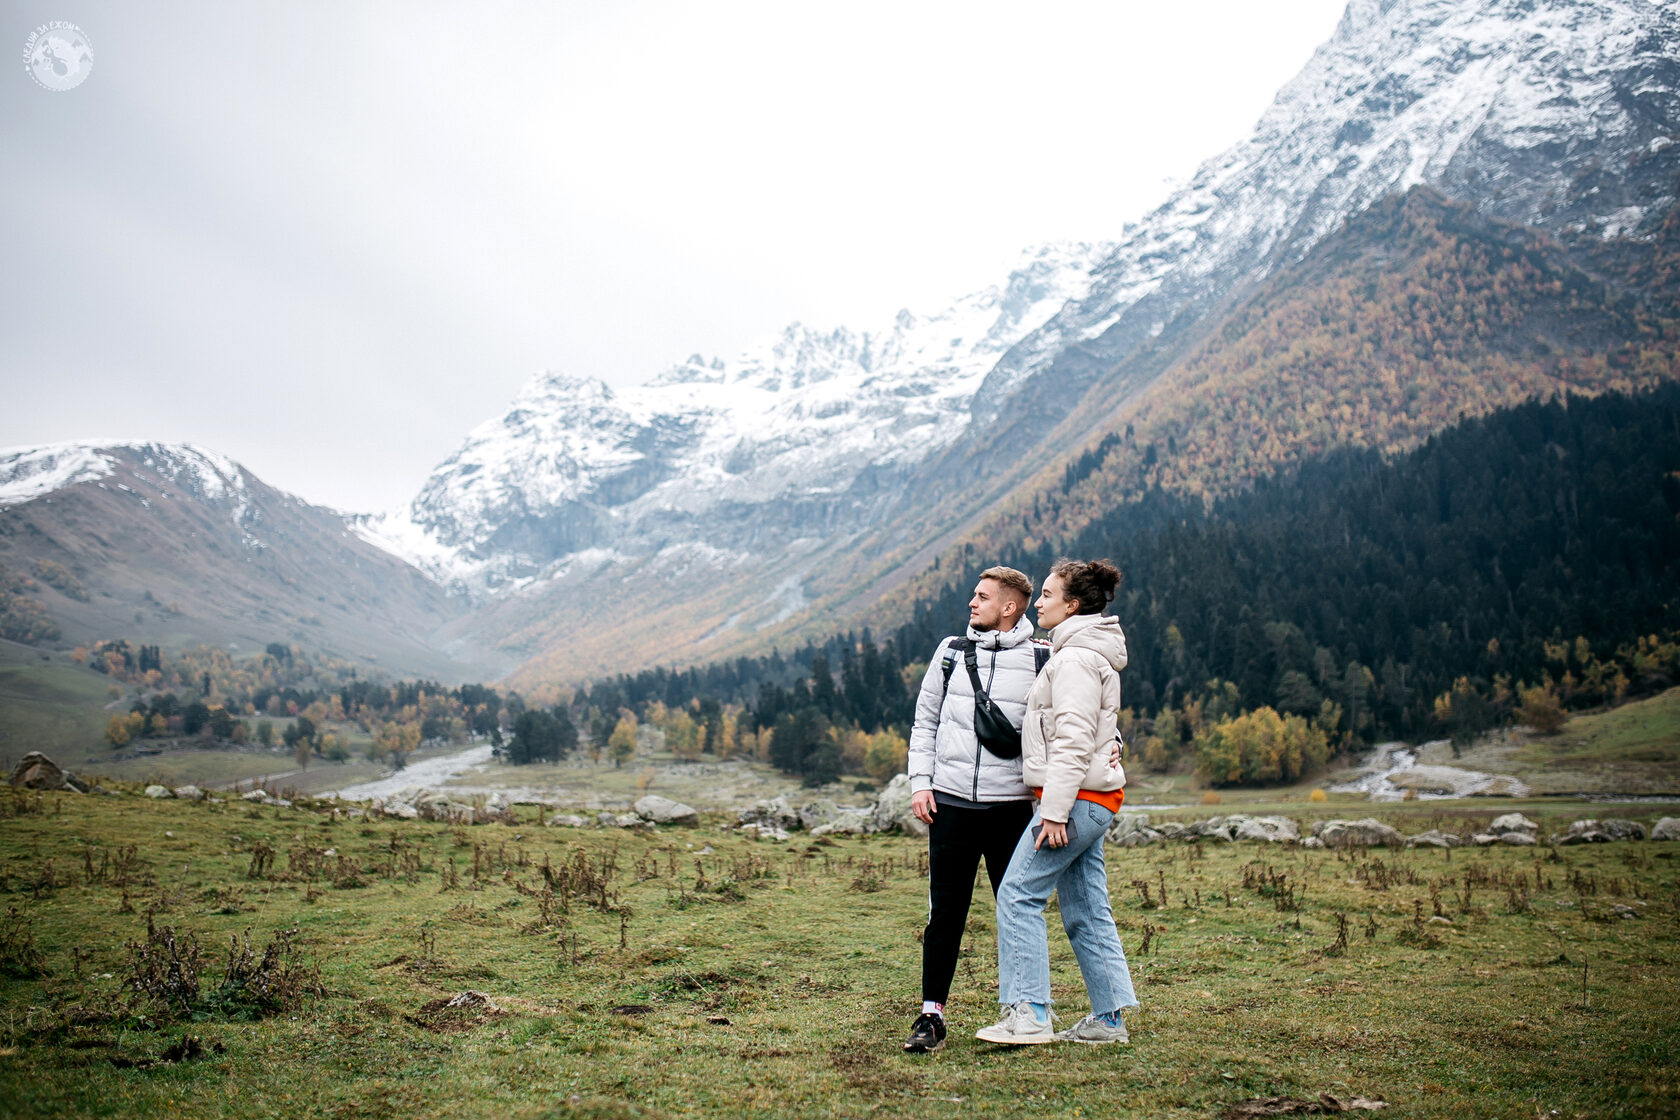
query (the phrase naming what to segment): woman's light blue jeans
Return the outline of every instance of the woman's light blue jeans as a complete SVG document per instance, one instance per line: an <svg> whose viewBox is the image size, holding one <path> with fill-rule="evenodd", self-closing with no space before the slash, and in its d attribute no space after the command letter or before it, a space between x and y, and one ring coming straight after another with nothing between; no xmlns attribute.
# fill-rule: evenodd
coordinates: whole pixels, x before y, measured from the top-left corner
<svg viewBox="0 0 1680 1120"><path fill-rule="evenodd" d="M1114 814L1093 802L1077 800L1068 817L1069 843L1061 848L1033 847L1035 834L1042 822L1038 811L1017 845L997 897L998 957L1000 1003L1008 1006L1024 1000L1045 1005L1051 1002L1048 940L1043 912L1054 888L1062 920L1084 981L1092 1012L1100 1014L1138 1005L1125 955L1113 919L1103 858L1103 836Z"/></svg>

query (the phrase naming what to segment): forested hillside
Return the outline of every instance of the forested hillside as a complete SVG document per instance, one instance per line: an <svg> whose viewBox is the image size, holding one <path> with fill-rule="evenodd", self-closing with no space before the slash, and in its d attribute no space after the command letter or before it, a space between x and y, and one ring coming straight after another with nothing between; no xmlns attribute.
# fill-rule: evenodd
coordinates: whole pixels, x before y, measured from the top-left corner
<svg viewBox="0 0 1680 1120"><path fill-rule="evenodd" d="M1542 232L1487 220L1466 206L1419 187L1361 213L1299 263L1279 271L1190 355L1152 385L1136 408L1115 414L1115 430L1060 473L1042 478L1038 493L973 536L1065 540L1112 508L1115 497L1155 487L1190 495L1224 495L1288 466L1349 446L1397 452L1457 421L1560 392L1637 392L1680 379L1680 322L1673 319L1673 290L1663 288L1680 242L1679 206L1655 243L1614 240L1576 258ZM1105 402L1090 398L1084 407L1101 411Z"/></svg>
<svg viewBox="0 0 1680 1120"><path fill-rule="evenodd" d="M754 705L749 723L769 728L788 714L811 708L836 725L907 724L917 672L940 637L962 628L975 574L990 563L1009 563L1040 579L1057 555L1112 558L1125 576L1113 610L1128 632L1132 660L1124 678L1137 746L1164 767L1221 720L1266 706L1321 733L1329 747L1386 737L1464 733L1505 721L1525 702L1539 710L1609 703L1675 683L1680 667L1680 386L1652 393L1532 402L1459 424L1407 453L1341 450L1211 503L1157 486L1108 507L1063 547L1018 540L987 551L969 547L961 564L886 642L852 634L788 657L747 659L681 672L658 670L604 682L597 692L618 702L684 705L698 697Z"/></svg>

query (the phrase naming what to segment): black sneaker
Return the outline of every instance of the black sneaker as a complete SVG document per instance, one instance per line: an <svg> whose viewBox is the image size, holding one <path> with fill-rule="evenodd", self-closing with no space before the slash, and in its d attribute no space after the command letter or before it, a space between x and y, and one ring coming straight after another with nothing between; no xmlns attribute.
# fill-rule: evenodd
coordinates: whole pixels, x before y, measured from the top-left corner
<svg viewBox="0 0 1680 1120"><path fill-rule="evenodd" d="M947 1034L947 1028L942 1016L930 1013L922 1013L915 1019L910 1035L902 1047L906 1052L917 1053L931 1053L939 1050L944 1046Z"/></svg>

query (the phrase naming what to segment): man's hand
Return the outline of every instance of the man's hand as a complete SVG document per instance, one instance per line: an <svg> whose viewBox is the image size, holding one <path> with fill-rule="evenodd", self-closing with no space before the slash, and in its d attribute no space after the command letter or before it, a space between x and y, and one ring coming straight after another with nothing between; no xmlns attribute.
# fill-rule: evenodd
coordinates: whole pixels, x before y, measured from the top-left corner
<svg viewBox="0 0 1680 1120"><path fill-rule="evenodd" d="M932 825L933 817L937 810L934 795L931 790L925 790L913 794L910 804L911 810L914 816L923 823Z"/></svg>
<svg viewBox="0 0 1680 1120"><path fill-rule="evenodd" d="M1042 821L1039 834L1034 843L1034 851L1043 846L1047 846L1051 848L1060 848L1067 845L1067 831L1065 822L1058 822Z"/></svg>

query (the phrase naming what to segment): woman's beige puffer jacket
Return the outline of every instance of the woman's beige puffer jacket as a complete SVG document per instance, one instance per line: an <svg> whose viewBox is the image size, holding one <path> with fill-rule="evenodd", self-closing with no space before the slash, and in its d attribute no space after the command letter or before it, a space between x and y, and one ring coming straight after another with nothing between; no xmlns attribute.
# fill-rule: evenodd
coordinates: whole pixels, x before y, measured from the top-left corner
<svg viewBox="0 0 1680 1120"><path fill-rule="evenodd" d="M1123 768L1110 765L1110 744L1116 738L1121 697L1119 673L1127 663L1126 639L1115 617L1088 613L1069 617L1051 631L1052 655L1030 691L1023 726L1022 777L1028 786L1042 788L1041 813L1043 820L1064 824L1080 789L1111 792L1125 787Z"/></svg>

